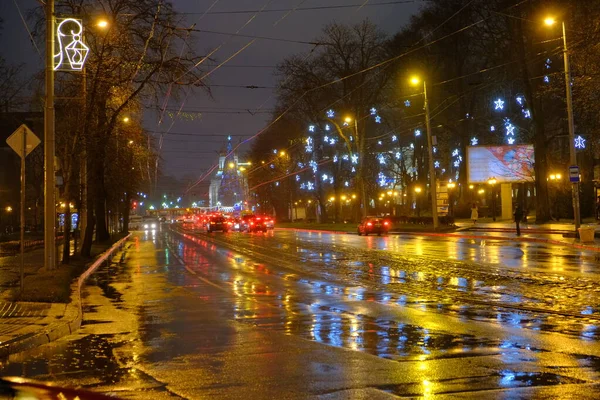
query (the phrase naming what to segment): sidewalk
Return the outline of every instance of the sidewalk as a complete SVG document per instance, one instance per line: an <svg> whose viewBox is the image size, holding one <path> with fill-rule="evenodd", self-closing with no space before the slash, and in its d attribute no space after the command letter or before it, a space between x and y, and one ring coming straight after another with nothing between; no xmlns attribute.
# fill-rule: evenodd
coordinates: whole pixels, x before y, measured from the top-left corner
<svg viewBox="0 0 600 400"><path fill-rule="evenodd" d="M79 327L82 316L79 293L81 286L87 277L109 256L109 252L121 245L128 237L124 237L104 252L106 245L102 247L96 246L93 254L99 254L94 261L89 263L84 273L71 284L71 299L69 303L18 302L10 301L10 291L19 287L19 268L20 256L0 257L0 358L34 347L45 344L76 331ZM39 249L25 253L25 276L37 275L38 271L43 271L44 255L44 249Z"/></svg>

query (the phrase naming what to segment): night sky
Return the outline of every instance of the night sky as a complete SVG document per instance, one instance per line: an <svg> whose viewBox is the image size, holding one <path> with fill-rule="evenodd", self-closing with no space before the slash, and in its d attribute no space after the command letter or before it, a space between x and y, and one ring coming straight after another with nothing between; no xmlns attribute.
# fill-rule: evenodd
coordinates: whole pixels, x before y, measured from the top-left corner
<svg viewBox="0 0 600 400"><path fill-rule="evenodd" d="M227 135L232 135L235 141L251 136L264 127L270 118L270 113L275 103L274 87L276 83L274 66L289 55L312 49L307 45L258 40L210 76L207 82L212 87L213 99L200 92L185 99L184 111L189 112L203 111L202 116L193 120L165 121L159 126L156 114L147 112L144 116L144 124L147 130L154 133L168 131L161 153L164 160L162 167L164 173L186 181L193 181L217 161L217 153L223 146ZM340 23L357 23L367 18L374 22L385 32L391 35L400 30L424 2L418 0L403 4L376 5L389 0L173 0L175 10L185 14L189 25L195 23L197 29L232 33L237 31L260 9L266 5L264 11L256 16L240 33L305 41L311 41L319 36L323 26L334 21ZM1 0L0 5L0 14L4 20L4 27L0 41L2 56L16 63L25 63L24 73L35 73L43 63L29 39L14 0ZM251 39L204 33L196 33L193 37L198 54L205 54L226 42L213 56L217 61L206 64L214 66L225 60L246 45ZM356 5L356 7L313 10L279 11L269 12L267 10L331 6ZM37 4L36 0L16 0L23 13ZM243 86L250 85L264 87L257 89L249 89L237 87L222 87L218 85ZM183 99L170 102L169 108L178 109ZM244 110L256 110L262 106L263 113L252 115ZM234 11L251 11L247 13L231 13ZM193 134L198 136L185 136L178 133ZM38 44L42 52L44 44ZM240 148L242 154L248 148Z"/></svg>

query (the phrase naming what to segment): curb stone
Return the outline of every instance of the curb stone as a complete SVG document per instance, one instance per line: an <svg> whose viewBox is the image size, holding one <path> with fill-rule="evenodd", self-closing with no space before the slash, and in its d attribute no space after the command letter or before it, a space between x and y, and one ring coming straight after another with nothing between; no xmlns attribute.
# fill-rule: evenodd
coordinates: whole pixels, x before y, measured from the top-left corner
<svg viewBox="0 0 600 400"><path fill-rule="evenodd" d="M131 233L126 236L115 243L111 247L96 258L96 259L80 277L71 286L72 300L66 305L66 309L60 321L50 324L47 328L40 332L32 335L22 335L25 337L18 337L0 346L0 357L5 358L12 354L18 353L23 351L49 343L63 337L74 333L80 328L83 317L83 312L81 302L81 287L86 280L103 262L107 261L115 250L121 248L125 242L131 235Z"/></svg>

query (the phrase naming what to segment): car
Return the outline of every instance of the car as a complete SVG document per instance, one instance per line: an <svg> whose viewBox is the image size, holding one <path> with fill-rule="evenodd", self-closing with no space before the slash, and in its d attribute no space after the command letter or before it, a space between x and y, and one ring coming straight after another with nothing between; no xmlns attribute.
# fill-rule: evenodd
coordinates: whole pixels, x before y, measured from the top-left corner
<svg viewBox="0 0 600 400"><path fill-rule="evenodd" d="M145 230L151 230L158 229L160 224L159 219L149 216L145 216L142 220L141 228Z"/></svg>
<svg viewBox="0 0 600 400"><path fill-rule="evenodd" d="M367 235L371 233L375 233L379 235L386 234L388 233L390 226L390 222L379 217L365 217L358 226L357 232L359 236L363 235Z"/></svg>
<svg viewBox="0 0 600 400"><path fill-rule="evenodd" d="M265 224L267 228L267 229L271 230L275 229L274 228L275 219L273 217L267 216L265 218Z"/></svg>
<svg viewBox="0 0 600 400"><path fill-rule="evenodd" d="M209 233L217 231L228 232L229 227L225 218L221 215L213 215L206 220L205 227L206 231Z"/></svg>
<svg viewBox="0 0 600 400"><path fill-rule="evenodd" d="M248 225L246 230L249 232L256 232L260 231L265 232L267 231L267 227L266 223L267 219L261 216L252 216L248 221Z"/></svg>

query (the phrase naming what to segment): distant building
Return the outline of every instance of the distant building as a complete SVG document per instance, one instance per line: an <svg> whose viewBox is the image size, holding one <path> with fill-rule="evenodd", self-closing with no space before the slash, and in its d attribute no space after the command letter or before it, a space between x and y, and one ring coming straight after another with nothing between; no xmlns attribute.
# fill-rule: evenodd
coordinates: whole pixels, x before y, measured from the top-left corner
<svg viewBox="0 0 600 400"><path fill-rule="evenodd" d="M218 169L211 179L209 191L209 203L210 207L233 207L243 209L247 203L248 197L248 185L246 177L246 168L251 164L246 162L240 162L237 153L233 151L233 147L231 141L231 136L228 136L226 149L220 152Z"/></svg>

